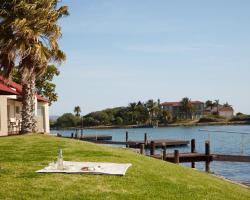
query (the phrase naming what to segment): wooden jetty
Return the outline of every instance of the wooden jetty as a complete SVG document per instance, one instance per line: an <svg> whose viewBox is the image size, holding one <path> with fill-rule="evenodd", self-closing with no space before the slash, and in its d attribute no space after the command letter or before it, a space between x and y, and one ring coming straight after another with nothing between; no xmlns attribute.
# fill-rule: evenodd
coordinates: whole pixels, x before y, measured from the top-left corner
<svg viewBox="0 0 250 200"><path fill-rule="evenodd" d="M150 156L154 158L178 164L181 163L190 162L192 168L195 168L195 163L198 162L205 162L205 168L206 172L210 172L210 163L213 161L218 161L239 162L250 162L250 155L231 155L215 154L211 154L210 151L210 141L205 141L205 153L197 153L195 147L195 141L193 138L191 141L191 152L189 153L179 153L179 150L175 150L173 154L167 154L166 151L166 146L163 147L163 150L161 155L156 155L155 152L155 146L154 141L151 141L150 146ZM144 144L141 144L140 151L141 154L144 154Z"/></svg>
<svg viewBox="0 0 250 200"><path fill-rule="evenodd" d="M72 132L71 137L66 137L64 138L69 138L74 139L88 141L107 141L112 140L112 136L110 135L87 135L80 133L82 134L73 133ZM59 134L56 135L59 137L65 137Z"/></svg>
<svg viewBox="0 0 250 200"><path fill-rule="evenodd" d="M92 141L92 142L100 144L104 144L119 145L125 145L130 148L140 148L140 145L143 144L145 148L150 148L150 144L151 140L147 141L149 142L145 144L143 140L141 141L109 141L101 140L103 141L98 140L96 141ZM189 141L179 140L175 140L161 139L157 139L159 140L154 140L156 149L157 148L162 148L164 146L171 147L175 146L176 147L186 145L190 144L189 143Z"/></svg>
<svg viewBox="0 0 250 200"><path fill-rule="evenodd" d="M95 143L102 144L121 145L125 145L126 147L133 148L140 148L140 145L143 144L145 148L150 148L150 145L153 140L148 140L147 137L147 133L144 134L144 140L138 140L134 141L132 140L128 140L128 132L126 132L125 137L125 141L113 141L112 139L112 135L97 135L99 134L93 135L86 135L82 133L78 133L78 131L76 131L74 135L74 133L71 133L71 137L66 137L69 138L80 140L89 141ZM187 140L179 140L161 139L155 139L154 142L155 148L161 148L165 146L168 147L173 147L184 146L189 144L189 141ZM57 136L62 137L64 137L59 134L57 134Z"/></svg>
<svg viewBox="0 0 250 200"><path fill-rule="evenodd" d="M235 162L250 162L250 154L249 156L247 155L228 155L216 154L212 154L214 162L215 161L220 161Z"/></svg>
<svg viewBox="0 0 250 200"><path fill-rule="evenodd" d="M76 130L76 134L72 133L70 137L66 137L68 138L87 141L100 144L122 145L126 145L126 147L140 149L140 153L144 155L145 153L145 149L150 149L150 156L154 158L159 159L177 164L182 163L190 162L192 168L195 168L195 162L205 162L205 168L206 172L210 172L210 163L213 161L217 161L240 162L250 162L250 155L235 155L213 154L210 153L210 141L205 141L205 153L198 153L196 150L195 138L191 140L191 152L180 153L179 150L174 150L174 153L170 154L166 152L167 147L175 147L179 146L188 145L190 141L184 140L171 140L165 139L147 140L147 133L144 134L144 140L133 141L128 139L128 132L126 132L125 137L125 141L113 141L111 135L86 135L82 133L80 135ZM162 148L162 155L156 155L155 152L156 148ZM56 135L59 137L64 137L59 134Z"/></svg>

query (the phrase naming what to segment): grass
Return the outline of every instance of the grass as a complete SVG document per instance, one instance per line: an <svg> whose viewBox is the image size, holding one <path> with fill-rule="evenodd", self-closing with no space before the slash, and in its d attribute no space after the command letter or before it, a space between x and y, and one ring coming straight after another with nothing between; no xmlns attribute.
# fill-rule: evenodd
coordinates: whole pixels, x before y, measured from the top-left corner
<svg viewBox="0 0 250 200"><path fill-rule="evenodd" d="M250 199L250 190L241 186L227 182L202 172L179 166L136 154L128 150L101 146L85 142L42 135L27 135L23 136L17 136L0 138L0 199L44 199L121 199L183 199L210 199L214 200L219 199L223 199L227 200L234 199ZM98 175L68 174L39 174L34 172L46 166L50 161L56 160L57 154L59 148L63 148L65 160L82 161L102 161L126 163L133 163L124 177Z"/></svg>

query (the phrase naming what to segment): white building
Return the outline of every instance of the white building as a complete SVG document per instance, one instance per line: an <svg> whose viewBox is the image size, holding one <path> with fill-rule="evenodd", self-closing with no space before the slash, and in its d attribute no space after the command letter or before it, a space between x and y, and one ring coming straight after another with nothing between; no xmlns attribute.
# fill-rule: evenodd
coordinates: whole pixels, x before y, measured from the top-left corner
<svg viewBox="0 0 250 200"><path fill-rule="evenodd" d="M225 106L219 109L219 116L221 116L229 119L233 117L234 113L234 111L232 107L228 106Z"/></svg>
<svg viewBox="0 0 250 200"><path fill-rule="evenodd" d="M21 100L21 95L22 89L21 85L9 80L7 80L0 76L0 136L5 136L13 134L17 134L20 132L21 128L22 119L21 118L22 105ZM35 113L37 124L37 132L42 132L49 133L49 105L47 100L43 97L39 95L36 95L36 108Z"/></svg>

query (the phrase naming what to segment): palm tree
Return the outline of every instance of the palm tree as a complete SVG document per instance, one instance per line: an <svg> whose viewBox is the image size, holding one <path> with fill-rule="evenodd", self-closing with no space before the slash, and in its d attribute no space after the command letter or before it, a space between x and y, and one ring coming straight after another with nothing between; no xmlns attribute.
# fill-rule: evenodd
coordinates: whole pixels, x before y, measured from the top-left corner
<svg viewBox="0 0 250 200"><path fill-rule="evenodd" d="M152 124L152 120L153 122L155 118L158 114L160 110L157 102L153 102L155 101L152 99L151 99L147 101L146 104L145 103L147 109L149 113L150 120L150 124Z"/></svg>
<svg viewBox="0 0 250 200"><path fill-rule="evenodd" d="M21 76L22 92L22 132L27 133L35 131L36 127L36 123L34 114L35 108L35 95L36 91L35 84L35 80L41 76L46 70L49 62L57 62L59 63L65 59L65 54L59 49L58 40L61 36L61 30L57 20L63 16L68 15L67 6L58 7L59 0L31 0L27 1L19 0L13 0L11 1L0 1L0 8L0 70L5 77L9 78L16 64L18 64L17 69Z"/></svg>
<svg viewBox="0 0 250 200"><path fill-rule="evenodd" d="M217 110L216 113L217 115L219 112L219 99L217 100L215 100L213 104L214 106L214 108L215 106Z"/></svg>
<svg viewBox="0 0 250 200"><path fill-rule="evenodd" d="M137 103L133 102L134 103L131 103L128 105L129 113L131 116L131 121L133 125L134 122L134 117L136 117L136 115Z"/></svg>
<svg viewBox="0 0 250 200"><path fill-rule="evenodd" d="M212 101L211 100L207 100L205 103L206 108L210 108L211 112L212 110L214 105Z"/></svg>
<svg viewBox="0 0 250 200"><path fill-rule="evenodd" d="M74 109L75 116L80 117L81 110L80 106L76 106Z"/></svg>
<svg viewBox="0 0 250 200"><path fill-rule="evenodd" d="M188 97L184 97L181 101L182 109L185 114L186 120L187 118L192 116L193 108L192 102L191 101Z"/></svg>

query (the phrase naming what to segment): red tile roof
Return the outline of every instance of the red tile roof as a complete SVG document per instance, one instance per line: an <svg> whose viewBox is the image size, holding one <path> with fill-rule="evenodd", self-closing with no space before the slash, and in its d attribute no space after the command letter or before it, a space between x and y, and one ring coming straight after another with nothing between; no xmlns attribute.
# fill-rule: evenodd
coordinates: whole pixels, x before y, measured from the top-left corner
<svg viewBox="0 0 250 200"><path fill-rule="evenodd" d="M219 111L226 112L231 111L229 112L234 111L232 107L228 106L227 106L220 108Z"/></svg>
<svg viewBox="0 0 250 200"><path fill-rule="evenodd" d="M20 95L22 92L22 86L19 84L8 79L6 79L2 76L0 74L0 91L7 92L9 94L16 95ZM48 102L48 100L47 99L40 95L36 94L37 100L40 101L44 102Z"/></svg>
<svg viewBox="0 0 250 200"><path fill-rule="evenodd" d="M7 94L11 94L9 95L13 94L17 95L20 93L17 92L13 89L12 89L4 84L0 82L0 91L2 91Z"/></svg>

